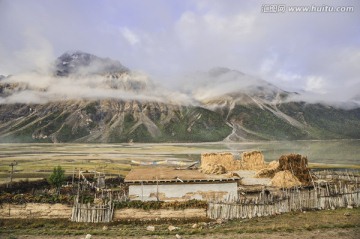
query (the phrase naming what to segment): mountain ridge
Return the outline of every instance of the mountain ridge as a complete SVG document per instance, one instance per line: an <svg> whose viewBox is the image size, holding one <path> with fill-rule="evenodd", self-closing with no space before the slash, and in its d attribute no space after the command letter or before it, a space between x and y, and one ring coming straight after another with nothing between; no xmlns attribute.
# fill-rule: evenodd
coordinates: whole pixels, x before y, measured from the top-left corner
<svg viewBox="0 0 360 239"><path fill-rule="evenodd" d="M197 83L189 95L164 89L153 83L148 76L133 72L118 61L113 60L78 51L73 51L62 54L54 63L53 76L32 75L25 81L19 76L4 77L0 83L0 142L80 142L84 143L149 142L196 142L219 141L279 140L360 138L360 107L354 107L350 109L340 108L324 104L317 104L290 100L299 93L285 91L265 81L228 68L213 68L207 72L195 75L191 81ZM25 103L18 100L22 97L28 99L35 96L45 100ZM41 87L33 79L39 79Z"/></svg>

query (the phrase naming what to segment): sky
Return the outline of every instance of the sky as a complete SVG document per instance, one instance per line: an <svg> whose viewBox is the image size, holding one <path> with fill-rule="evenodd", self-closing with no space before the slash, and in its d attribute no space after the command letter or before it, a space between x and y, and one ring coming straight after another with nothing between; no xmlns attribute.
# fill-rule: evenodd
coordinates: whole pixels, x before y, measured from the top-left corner
<svg viewBox="0 0 360 239"><path fill-rule="evenodd" d="M285 90L294 91L305 91L323 98L345 100L360 95L360 1L352 0L293 0L289 1L279 0L248 1L228 0L68 0L0 0L0 75L17 74L36 69L44 70L61 54L70 50L80 50L103 57L108 57L118 60L124 65L131 69L144 72L165 86L176 89L192 82L185 78L192 72L207 71L214 67L226 67L237 70L272 83ZM354 7L352 12L289 12L291 6L327 6L331 7L346 6ZM285 6L285 11L272 13L264 12L270 5Z"/></svg>

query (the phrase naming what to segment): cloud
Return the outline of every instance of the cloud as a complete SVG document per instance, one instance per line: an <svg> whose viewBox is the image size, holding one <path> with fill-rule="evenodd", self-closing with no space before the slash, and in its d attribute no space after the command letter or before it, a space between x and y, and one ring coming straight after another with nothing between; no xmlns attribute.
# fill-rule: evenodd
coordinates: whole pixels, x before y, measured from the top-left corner
<svg viewBox="0 0 360 239"><path fill-rule="evenodd" d="M163 102L175 104L188 105L193 104L192 99L186 95L178 92L170 91L152 83L148 76L138 72L133 72L129 74L124 73L114 78L98 75L93 75L85 74L83 75L75 74L68 77L57 77L50 75L46 75L42 72L29 72L12 76L3 80L2 83L11 84L12 88L7 87L0 98L0 104L11 104L15 103L36 104L42 104L50 102L73 100L99 100L106 99L129 100Z"/></svg>
<svg viewBox="0 0 360 239"><path fill-rule="evenodd" d="M306 85L305 90L309 92L316 93L325 94L326 92L324 88L324 86L325 82L323 78L318 76L308 76L306 80Z"/></svg>
<svg viewBox="0 0 360 239"><path fill-rule="evenodd" d="M131 69L143 70L159 83L176 90L187 84L191 87L191 82L186 80L186 72L205 71L215 66L222 66L238 70L268 81L284 89L293 91L310 90L321 93L317 97L324 98L336 94L339 100L345 100L360 93L355 88L359 81L360 69L358 65L360 58L360 30L358 26L360 3L352 0L342 1L340 5L355 6L355 11L351 13L296 13L268 14L260 12L263 4L269 4L269 1L205 0L194 1L188 0L156 0L149 2L124 0L120 1L107 0L103 1L68 1L2 0L0 4L0 31L3 36L0 40L0 74L13 74L25 69L41 67L50 59L68 50L78 49L104 57L108 57L119 60ZM338 6L340 1L326 0L287 1L279 0L275 4L296 5L323 5Z"/></svg>
<svg viewBox="0 0 360 239"><path fill-rule="evenodd" d="M133 32L126 27L121 29L121 32L123 36L129 43L129 44L133 46L141 42L140 41L140 40L138 36Z"/></svg>
<svg viewBox="0 0 360 239"><path fill-rule="evenodd" d="M189 77L189 82L192 82L192 86L185 90L195 99L202 102L215 99L230 98L239 99L244 96L264 96L269 99L275 97L281 90L275 86L254 76L248 75L238 71L219 67L221 68L214 68L207 72L199 72Z"/></svg>
<svg viewBox="0 0 360 239"><path fill-rule="evenodd" d="M26 41L25 47L21 49L14 52L15 57L17 58L17 62L20 62L21 69L18 71L27 71L36 69L37 70L47 70L50 66L54 58L53 50L52 46L48 40L43 37L38 33L36 29L27 29L23 34Z"/></svg>
<svg viewBox="0 0 360 239"><path fill-rule="evenodd" d="M11 54L7 52L6 48L0 41L0 54L4 57L1 57L0 62L5 69L0 68L6 74L15 74L20 72L24 72L34 70L40 71L47 70L52 63L55 57L53 52L53 48L50 42L40 34L36 28L28 28L30 29L25 29L21 36L22 36L25 42L23 46L18 49L14 50Z"/></svg>

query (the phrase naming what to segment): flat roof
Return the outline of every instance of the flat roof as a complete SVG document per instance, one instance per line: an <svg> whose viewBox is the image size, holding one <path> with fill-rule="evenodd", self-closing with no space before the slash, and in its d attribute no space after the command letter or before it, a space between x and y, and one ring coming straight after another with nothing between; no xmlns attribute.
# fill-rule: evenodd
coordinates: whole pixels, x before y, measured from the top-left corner
<svg viewBox="0 0 360 239"><path fill-rule="evenodd" d="M210 175L202 173L197 170L182 169L178 169L171 167L161 167L149 166L147 167L137 167L132 169L125 178L125 183L159 183L157 182L166 183L182 183L187 182L185 183L212 182L228 182L237 180L239 178L229 177L225 175Z"/></svg>

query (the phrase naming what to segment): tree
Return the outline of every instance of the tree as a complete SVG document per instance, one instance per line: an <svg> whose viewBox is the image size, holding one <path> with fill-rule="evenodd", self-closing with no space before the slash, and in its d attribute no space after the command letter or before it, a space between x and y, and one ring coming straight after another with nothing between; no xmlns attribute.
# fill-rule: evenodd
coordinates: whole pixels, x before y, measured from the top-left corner
<svg viewBox="0 0 360 239"><path fill-rule="evenodd" d="M60 188L65 181L66 177L65 176L65 170L60 166L56 166L58 167L54 167L53 171L49 178L48 179L49 183L57 189L57 194L61 193L60 192Z"/></svg>

